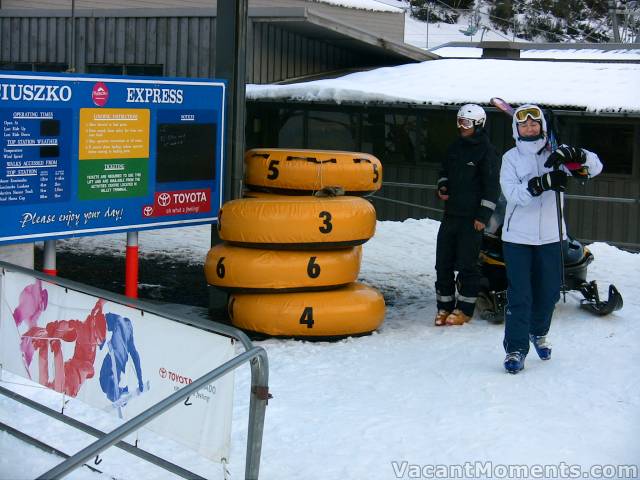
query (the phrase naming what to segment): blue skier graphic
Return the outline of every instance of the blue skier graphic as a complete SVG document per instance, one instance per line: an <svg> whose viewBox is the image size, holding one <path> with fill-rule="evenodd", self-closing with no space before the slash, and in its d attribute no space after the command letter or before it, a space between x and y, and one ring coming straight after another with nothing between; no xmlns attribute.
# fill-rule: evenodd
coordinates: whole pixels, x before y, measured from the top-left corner
<svg viewBox="0 0 640 480"><path fill-rule="evenodd" d="M149 383L143 381L140 357L135 345L132 323L130 319L113 313L106 313L107 332L111 332L111 337L100 345L101 350L107 344L109 352L104 358L100 371L99 379L102 390L117 409L121 418L123 417L122 409L131 398L149 390ZM120 386L121 377L125 370L130 356L136 373L138 386L131 392L128 385Z"/></svg>

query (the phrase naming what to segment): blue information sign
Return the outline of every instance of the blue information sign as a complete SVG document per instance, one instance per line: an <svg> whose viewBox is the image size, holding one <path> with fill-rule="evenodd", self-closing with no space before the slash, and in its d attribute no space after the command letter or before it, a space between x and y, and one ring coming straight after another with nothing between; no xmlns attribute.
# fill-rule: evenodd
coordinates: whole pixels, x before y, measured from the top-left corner
<svg viewBox="0 0 640 480"><path fill-rule="evenodd" d="M225 83L219 80L208 80L138 77L1 73L0 78L0 111L2 160L0 167L0 243L9 243L216 222L222 196L223 167L222 162Z"/></svg>

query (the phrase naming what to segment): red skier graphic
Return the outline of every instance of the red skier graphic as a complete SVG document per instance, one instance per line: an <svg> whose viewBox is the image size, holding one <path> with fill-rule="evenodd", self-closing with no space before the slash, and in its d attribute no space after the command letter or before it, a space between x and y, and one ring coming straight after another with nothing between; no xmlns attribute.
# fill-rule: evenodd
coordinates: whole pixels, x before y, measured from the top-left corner
<svg viewBox="0 0 640 480"><path fill-rule="evenodd" d="M48 323L44 328L36 326L29 329L22 337L22 342L30 342L31 347L38 352L38 370L39 374L38 383L73 397L77 395L85 380L93 377L95 373L94 365L97 347L105 342L106 336L106 321L102 309L105 300L99 299L85 320L59 320ZM75 343L74 353L66 362L63 357L62 342ZM53 379L49 378L49 350L53 353L54 373ZM26 365L30 365L30 358Z"/></svg>
<svg viewBox="0 0 640 480"><path fill-rule="evenodd" d="M27 373L31 378L30 367L36 353L38 360L38 368L37 381L44 386L73 397L77 396L84 382L94 377L96 373L95 364L98 347L101 351L106 345L107 353L99 370L99 381L101 389L122 418L124 406L133 398L149 390L149 382L143 380L140 356L135 345L133 323L129 318L113 313L103 313L104 300L98 299L88 316L83 320L72 319L51 321L44 326L38 326L40 317L47 308L49 301L49 296L41 281L37 279L33 284L26 286L19 295L19 304L12 314L16 325L23 333L20 337L20 348ZM136 375L136 384L129 387L126 370L130 359ZM73 356L64 360L65 343L73 345Z"/></svg>

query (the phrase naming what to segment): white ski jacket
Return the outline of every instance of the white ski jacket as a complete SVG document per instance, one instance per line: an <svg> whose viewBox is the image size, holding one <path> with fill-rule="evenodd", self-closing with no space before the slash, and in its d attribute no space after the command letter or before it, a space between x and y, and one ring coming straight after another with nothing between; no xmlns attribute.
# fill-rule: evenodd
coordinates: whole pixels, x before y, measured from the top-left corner
<svg viewBox="0 0 640 480"><path fill-rule="evenodd" d="M517 146L509 150L503 156L500 174L500 183L503 194L507 201L504 221L502 229L502 240L508 242L532 245L541 245L559 241L556 200L555 191L549 190L543 192L539 197L533 197L527 189L528 181L533 177L539 176L552 170L543 165L551 153L543 148L546 140L542 139L530 142L519 140L514 121L514 136ZM589 178L598 175L602 170L603 166L598 156L594 153L583 149L586 155L585 165L589 168ZM565 240L567 231L563 220L563 236ZM561 194L562 203L565 197ZM547 126L543 124L544 131ZM536 153L542 149L541 154Z"/></svg>

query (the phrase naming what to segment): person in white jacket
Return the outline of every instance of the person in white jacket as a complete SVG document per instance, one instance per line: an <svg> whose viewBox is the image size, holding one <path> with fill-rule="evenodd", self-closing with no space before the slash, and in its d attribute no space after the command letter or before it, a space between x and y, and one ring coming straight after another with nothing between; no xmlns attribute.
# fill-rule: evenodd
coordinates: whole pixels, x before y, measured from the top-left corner
<svg viewBox="0 0 640 480"><path fill-rule="evenodd" d="M584 179L592 177L602 172L602 163L595 153L580 148L562 145L552 153L547 150L548 138L546 122L542 111L537 105L524 105L515 110L512 127L516 146L504 154L500 174L500 185L507 204L502 232L503 250L508 279L507 304L505 311L505 334L503 343L506 354L504 366L509 373L516 373L523 369L530 341L542 360L550 359L551 347L546 338L549 330L554 309L560 295L562 269L556 199L556 193L565 191L568 175Z"/></svg>

